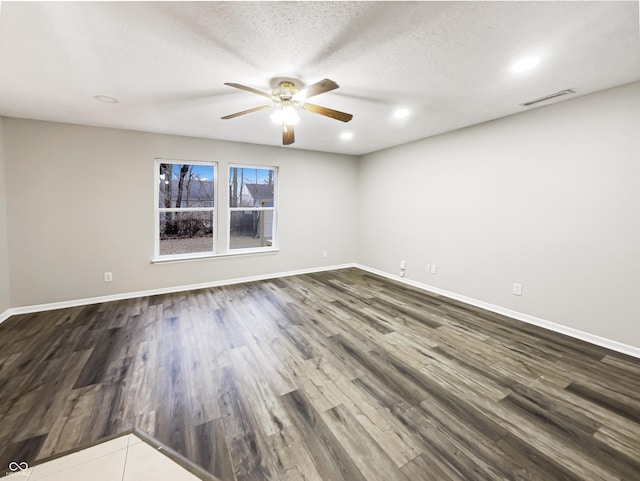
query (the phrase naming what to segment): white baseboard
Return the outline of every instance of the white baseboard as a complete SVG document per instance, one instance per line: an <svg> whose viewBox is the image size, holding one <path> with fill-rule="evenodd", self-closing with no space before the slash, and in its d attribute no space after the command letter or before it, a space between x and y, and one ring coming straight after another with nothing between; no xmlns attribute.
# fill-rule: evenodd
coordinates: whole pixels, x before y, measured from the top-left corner
<svg viewBox="0 0 640 481"><path fill-rule="evenodd" d="M0 314L0 324L13 315L45 311L134 298L213 287L285 277L318 272L328 271L353 267L427 291L453 299L500 314L534 325L603 347L638 358L640 358L640 348L628 345L559 324L478 300L394 275L369 267L355 263L343 264L261 275L180 286L155 289L52 303L11 308Z"/></svg>
<svg viewBox="0 0 640 481"><path fill-rule="evenodd" d="M485 302L462 295L444 290L425 284L362 265L355 264L356 268L424 290L456 300L530 324L556 332L625 354L638 358L640 358L640 348L628 345L569 327Z"/></svg>
<svg viewBox="0 0 640 481"><path fill-rule="evenodd" d="M0 314L0 324L13 315L14 315L13 309L10 308L1 313Z"/></svg>
<svg viewBox="0 0 640 481"><path fill-rule="evenodd" d="M354 263L327 266L275 273L209 282L196 284L177 286L103 296L66 301L20 307L11 308L0 314L0 324L13 315L25 314L86 305L164 294L228 285L299 275L355 267Z"/></svg>

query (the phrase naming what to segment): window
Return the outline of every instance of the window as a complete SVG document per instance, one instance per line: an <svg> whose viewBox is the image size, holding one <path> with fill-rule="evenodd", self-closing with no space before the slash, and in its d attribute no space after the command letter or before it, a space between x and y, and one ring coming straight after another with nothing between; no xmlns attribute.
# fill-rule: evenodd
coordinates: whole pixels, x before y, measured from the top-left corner
<svg viewBox="0 0 640 481"><path fill-rule="evenodd" d="M229 170L229 200L228 221L229 227L228 234L229 242L228 246L230 251L251 250L272 250L275 246L275 217L276 201L275 197L276 169L271 167L257 167L231 166Z"/></svg>
<svg viewBox="0 0 640 481"><path fill-rule="evenodd" d="M157 181L156 198L156 234L155 259L170 258L195 257L205 255L213 255L215 251L215 186L216 166L212 163L201 163L182 161L156 160Z"/></svg>
<svg viewBox="0 0 640 481"><path fill-rule="evenodd" d="M277 250L276 239L277 167L228 165L211 162L196 162L181 160L155 159L155 240L154 261L161 261L244 254ZM218 198L218 186L221 190Z"/></svg>

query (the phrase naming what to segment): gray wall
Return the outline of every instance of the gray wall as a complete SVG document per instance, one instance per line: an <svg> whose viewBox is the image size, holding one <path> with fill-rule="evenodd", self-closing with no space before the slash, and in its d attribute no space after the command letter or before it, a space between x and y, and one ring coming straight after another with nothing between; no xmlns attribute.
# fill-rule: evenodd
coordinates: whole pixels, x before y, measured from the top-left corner
<svg viewBox="0 0 640 481"><path fill-rule="evenodd" d="M356 262L392 274L399 274L399 261L406 260L408 279L630 345L640 346L640 205L640 83L635 83L368 155L360 159L360 206ZM523 284L523 294L520 298L511 294L514 281ZM425 264L437 264L437 275L426 274Z"/></svg>
<svg viewBox="0 0 640 481"><path fill-rule="evenodd" d="M355 232L353 221L356 211L357 157L156 134L55 123L5 118L6 182L10 250L11 304L16 307L246 277L353 262L355 255ZM280 166L278 231L280 252L276 253L152 264L154 240L153 190L155 158L219 161L222 169L230 162ZM103 283L104 271L113 271L113 283ZM330 254L326 259L321 256L324 249Z"/></svg>
<svg viewBox="0 0 640 481"><path fill-rule="evenodd" d="M11 306L10 297L9 271L8 258L7 219L6 215L5 170L5 162L3 136L3 120L0 116L0 315Z"/></svg>

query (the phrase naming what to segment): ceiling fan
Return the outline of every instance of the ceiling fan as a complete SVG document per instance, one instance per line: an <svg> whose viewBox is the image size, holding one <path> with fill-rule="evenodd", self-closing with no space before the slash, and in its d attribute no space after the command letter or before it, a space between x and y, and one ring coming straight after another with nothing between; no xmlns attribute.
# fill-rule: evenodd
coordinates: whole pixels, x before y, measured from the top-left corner
<svg viewBox="0 0 640 481"><path fill-rule="evenodd" d="M298 89L293 81L286 80L279 82L279 86L270 93L235 83L225 83L225 85L250 92L270 99L272 104L260 106L238 112L222 117L222 119L228 119L270 108L274 106L278 109L271 116L272 120L283 125L283 145L290 145L294 143L294 127L299 121L298 114L293 107L297 106L304 110L345 122L349 122L353 115L328 108L303 102L308 98L337 89L340 85L329 79L324 79L298 91Z"/></svg>

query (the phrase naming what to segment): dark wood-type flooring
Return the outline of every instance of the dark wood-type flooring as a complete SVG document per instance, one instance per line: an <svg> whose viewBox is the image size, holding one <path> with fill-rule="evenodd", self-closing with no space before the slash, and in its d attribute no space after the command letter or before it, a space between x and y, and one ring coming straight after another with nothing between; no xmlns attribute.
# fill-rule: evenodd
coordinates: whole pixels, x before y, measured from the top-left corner
<svg viewBox="0 0 640 481"><path fill-rule="evenodd" d="M349 269L17 316L0 325L0 474L11 460L33 462L125 430L138 427L225 481L408 481L482 481L505 480L576 481L640 480L640 361L636 359L356 270Z"/></svg>

